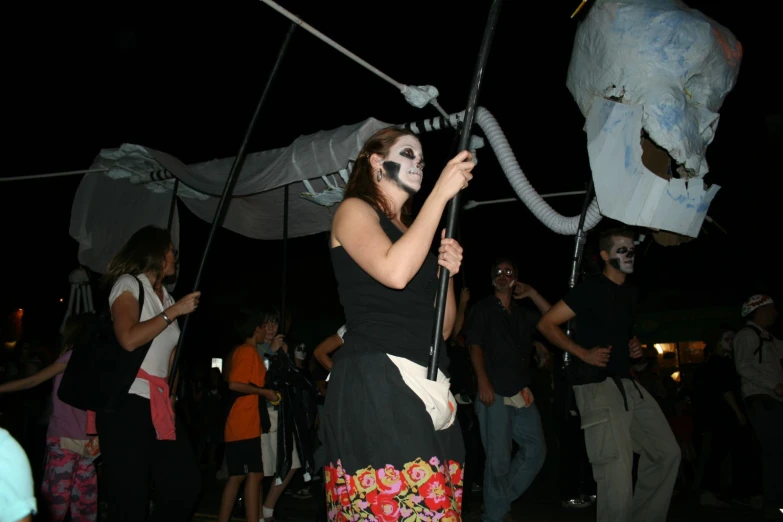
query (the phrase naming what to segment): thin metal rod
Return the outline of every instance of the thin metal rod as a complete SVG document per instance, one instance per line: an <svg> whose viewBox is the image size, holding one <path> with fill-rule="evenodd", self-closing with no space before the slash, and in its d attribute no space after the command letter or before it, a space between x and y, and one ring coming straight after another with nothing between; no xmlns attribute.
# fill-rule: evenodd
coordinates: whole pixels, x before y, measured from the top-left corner
<svg viewBox="0 0 783 522"><path fill-rule="evenodd" d="M465 150L469 147L470 134L474 119L480 87L499 15L501 0L493 0L485 28L470 90L458 150ZM443 342L443 330L450 275L448 270L441 267L437 300L436 317L433 335L433 341L428 368L428 380L437 380L439 355ZM446 227L446 237L453 239L458 215L460 194L458 192L449 203L447 208L448 216Z"/></svg>
<svg viewBox="0 0 783 522"><path fill-rule="evenodd" d="M269 0L261 0L261 1L304 29L339 52L389 83L402 92L407 86L395 80L369 63L308 24L300 18L273 1ZM436 97L429 101L443 117L447 117L448 113L438 104Z"/></svg>
<svg viewBox="0 0 783 522"><path fill-rule="evenodd" d="M709 222L713 224L720 230L724 233L727 234L727 231L717 223L714 219L709 216L705 216L705 219Z"/></svg>
<svg viewBox="0 0 783 522"><path fill-rule="evenodd" d="M406 86L395 80L336 42L305 22L300 18L271 0L261 0L261 1L310 33L344 55L391 84L401 91Z"/></svg>
<svg viewBox="0 0 783 522"><path fill-rule="evenodd" d="M0 177L0 182L21 181L25 181L38 179L59 177L77 175L108 172L109 168L98 168L96 169L91 169L71 171L55 173L33 175L9 177Z"/></svg>
<svg viewBox="0 0 783 522"><path fill-rule="evenodd" d="M468 210L480 206L493 204L515 202L520 201L519 198L503 198L503 199L480 201L469 200L463 207L464 210ZM587 191L569 191L567 192L552 193L546 194L541 194L540 197L544 198L568 196L585 194Z"/></svg>
<svg viewBox="0 0 783 522"><path fill-rule="evenodd" d="M592 176L591 176L585 196L575 239L574 251L569 279L569 289L572 289L576 284L583 257L584 248L586 241L586 234L584 228L587 210L592 199L594 186ZM566 325L565 333L569 338L573 338L573 320L569 320ZM563 367L569 367L571 360L571 354L564 351L563 356Z"/></svg>
<svg viewBox="0 0 783 522"><path fill-rule="evenodd" d="M296 25L292 23L284 39L276 60L248 126L237 154L233 162L215 213L215 217L212 223L195 281L193 291L198 291L208 255L210 251L216 230L221 226L228 208L228 204L246 156L246 150L249 139L257 123L259 115L289 44ZM185 318L176 350L169 380L170 386L173 386L182 352L183 344L189 321L193 314L187 314Z"/></svg>
<svg viewBox="0 0 783 522"><path fill-rule="evenodd" d="M285 185L284 188L283 236L282 255L282 282L280 320L281 322L279 331L287 336L286 325L286 314L287 264L288 231L289 211L289 185Z"/></svg>
<svg viewBox="0 0 783 522"><path fill-rule="evenodd" d="M179 179L175 178L174 186L172 192L169 214L168 219L167 229L170 233L172 227L174 215L176 207L176 203L178 192L179 183Z"/></svg>

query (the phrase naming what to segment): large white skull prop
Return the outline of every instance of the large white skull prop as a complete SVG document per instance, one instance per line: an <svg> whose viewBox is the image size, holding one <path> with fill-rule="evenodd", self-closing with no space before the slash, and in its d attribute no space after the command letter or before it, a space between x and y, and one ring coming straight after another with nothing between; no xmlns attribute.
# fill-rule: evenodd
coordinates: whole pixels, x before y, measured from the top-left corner
<svg viewBox="0 0 783 522"><path fill-rule="evenodd" d="M742 56L742 46L729 30L678 0L595 0L577 30L567 78L567 86L587 121L588 147L601 213L626 222L696 236L716 189L706 191L701 179L709 170L704 156L717 128L719 110L725 97L735 84ZM641 164L642 137L668 152L673 161L656 180L643 180L650 170ZM671 204L663 201L667 192L672 200L679 200L685 214L671 218ZM617 197L636 201L634 208L618 208ZM654 205L640 190L654 191ZM627 184L629 176L637 178L632 186ZM602 184L596 179L599 175L605 178ZM645 200L646 209L637 208Z"/></svg>

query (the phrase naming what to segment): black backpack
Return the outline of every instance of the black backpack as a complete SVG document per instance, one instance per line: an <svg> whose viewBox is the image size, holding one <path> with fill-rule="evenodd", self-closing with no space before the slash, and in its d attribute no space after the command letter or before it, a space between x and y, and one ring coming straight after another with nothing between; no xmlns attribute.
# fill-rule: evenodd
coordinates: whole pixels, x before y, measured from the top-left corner
<svg viewBox="0 0 783 522"><path fill-rule="evenodd" d="M64 372L58 391L58 398L67 404L78 409L106 413L116 412L123 403L149 349L153 341L132 351L125 350L120 344L115 335L110 310L108 308L101 314L88 317L82 333L73 346L72 354ZM144 303L144 289L140 280L135 278L139 285L139 321Z"/></svg>

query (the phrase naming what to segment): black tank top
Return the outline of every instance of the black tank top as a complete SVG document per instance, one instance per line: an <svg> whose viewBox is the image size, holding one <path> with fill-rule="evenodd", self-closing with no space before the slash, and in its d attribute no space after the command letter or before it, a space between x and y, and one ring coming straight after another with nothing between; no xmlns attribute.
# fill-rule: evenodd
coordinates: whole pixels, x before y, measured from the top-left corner
<svg viewBox="0 0 783 522"><path fill-rule="evenodd" d="M430 252L416 275L403 290L398 290L387 287L370 276L349 256L342 246L331 248L331 257L341 303L344 309L347 330L341 352L350 353L352 347L369 347L393 355L406 358L423 366L428 366L430 350L433 340L433 328L435 320L435 299L438 287L438 267L436 255ZM400 239L403 234L382 212L378 212L381 227L393 243ZM449 366L444 344L439 359L439 367L443 372Z"/></svg>

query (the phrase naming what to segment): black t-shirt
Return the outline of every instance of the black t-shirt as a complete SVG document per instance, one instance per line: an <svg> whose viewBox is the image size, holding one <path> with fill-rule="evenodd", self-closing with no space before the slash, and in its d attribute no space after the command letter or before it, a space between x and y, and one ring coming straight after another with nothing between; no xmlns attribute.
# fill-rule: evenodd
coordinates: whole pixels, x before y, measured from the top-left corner
<svg viewBox="0 0 783 522"><path fill-rule="evenodd" d="M726 401L724 395L725 393L734 392L737 400L736 392L739 387L739 377L733 360L729 357L717 355L712 355L703 365L703 406L706 420L713 425L718 425L735 422L735 413Z"/></svg>
<svg viewBox="0 0 783 522"><path fill-rule="evenodd" d="M471 395L475 394L475 381L468 348L464 341L464 336L461 335L456 338L449 339L447 343L447 350L449 361L450 389L455 395L459 393L465 393Z"/></svg>
<svg viewBox="0 0 783 522"><path fill-rule="evenodd" d="M573 359L573 372L574 384L584 384L602 382L608 377L630 378L630 353L628 343L633 336L638 297L637 289L628 283L619 286L601 273L585 280L570 291L563 300L576 314L574 321L576 342L585 349L591 349L595 347L612 347L609 362L605 368L589 365L577 358Z"/></svg>
<svg viewBox="0 0 783 522"><path fill-rule="evenodd" d="M467 346L478 345L482 348L485 367L490 382L498 395L511 398L530 384L530 357L533 338L540 315L516 304L512 299L510 313L507 313L503 305L493 293L478 302L471 309L466 321L465 332Z"/></svg>

